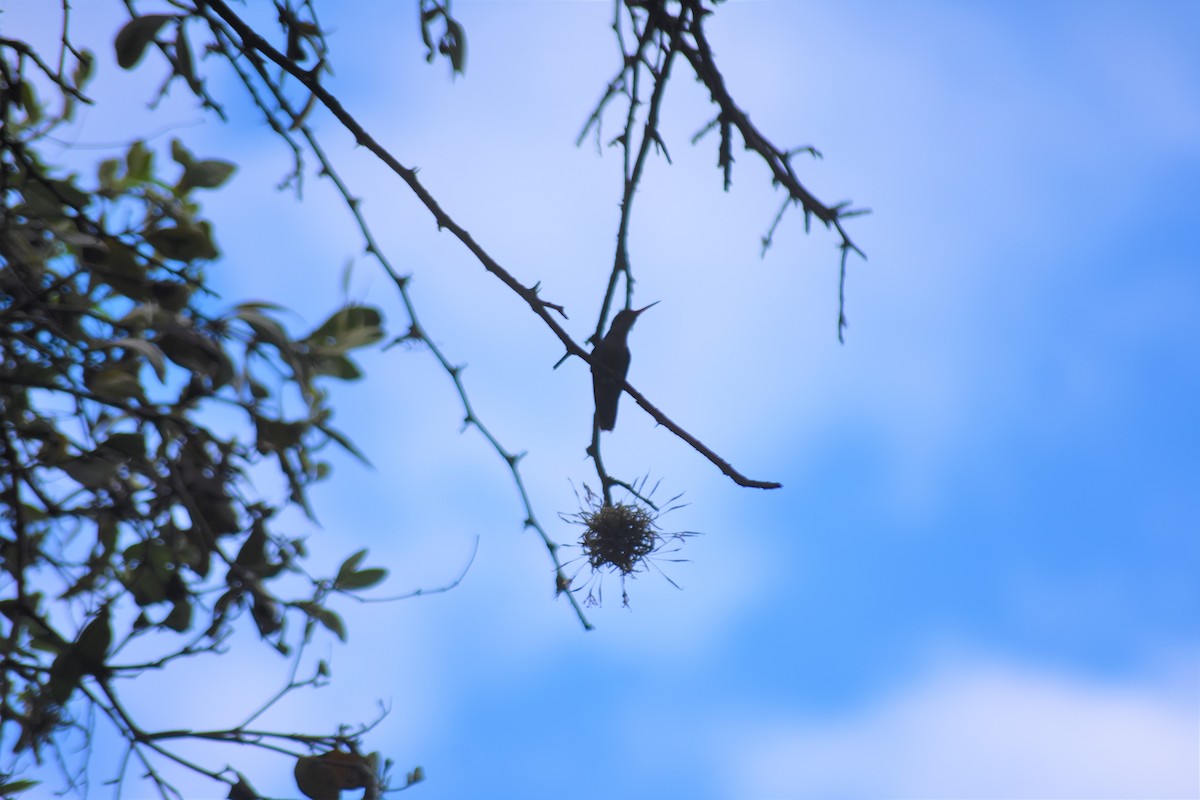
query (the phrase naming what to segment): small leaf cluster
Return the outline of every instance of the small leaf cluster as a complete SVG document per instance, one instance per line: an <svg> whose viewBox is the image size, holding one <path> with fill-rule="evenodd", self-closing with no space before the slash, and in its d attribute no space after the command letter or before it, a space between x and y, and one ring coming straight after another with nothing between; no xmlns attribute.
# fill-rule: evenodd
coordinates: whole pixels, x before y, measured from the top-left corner
<svg viewBox="0 0 1200 800"><path fill-rule="evenodd" d="M426 60L431 64L439 54L450 60L453 75L464 74L466 63L466 39L464 27L451 15L450 0L421 0L420 7L421 35L427 49ZM440 35L435 34L434 25L440 20L442 31Z"/></svg>
<svg viewBox="0 0 1200 800"><path fill-rule="evenodd" d="M131 18L120 30L114 40L114 47L119 67L129 70L135 69L151 47L157 47L168 62L170 71L157 92L160 100L177 78L181 79L202 104L224 118L224 109L209 91L194 54L198 51L205 56L218 52L231 53L229 31L220 28L202 6L188 8L180 4L178 13L135 15L134 8L130 5ZM285 41L286 58L299 64L310 60L310 55L316 55L317 63L312 69L314 76L323 69L327 55L325 33L316 22L312 4L303 0L278 0L275 4L279 27ZM197 44L188 35L188 25L199 29ZM236 45L232 45L232 50L242 50Z"/></svg>

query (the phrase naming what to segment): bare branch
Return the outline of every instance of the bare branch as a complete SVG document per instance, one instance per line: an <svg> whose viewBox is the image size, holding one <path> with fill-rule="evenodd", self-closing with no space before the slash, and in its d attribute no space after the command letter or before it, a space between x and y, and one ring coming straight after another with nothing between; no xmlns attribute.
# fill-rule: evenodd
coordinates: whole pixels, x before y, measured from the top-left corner
<svg viewBox="0 0 1200 800"><path fill-rule="evenodd" d="M244 52L257 51L300 82L317 97L320 101L355 138L358 144L367 148L405 182L432 214L439 229L448 230L466 246L482 265L525 301L563 343L569 355L577 356L591 365L590 355L574 341L549 312L560 308L541 299L534 288L525 286L503 267L460 225L445 212L417 177L416 170L406 167L371 136L331 93L320 85L316 72L304 70L273 47L237 16L223 0L205 0L199 8L211 8L237 35L241 42L238 49ZM727 463L656 409L656 420L681 437L722 471L741 485L775 488L770 482L750 481L739 474ZM645 408L654 408L647 403L638 403ZM507 453L505 460L515 457ZM393 270L393 280L399 279Z"/></svg>

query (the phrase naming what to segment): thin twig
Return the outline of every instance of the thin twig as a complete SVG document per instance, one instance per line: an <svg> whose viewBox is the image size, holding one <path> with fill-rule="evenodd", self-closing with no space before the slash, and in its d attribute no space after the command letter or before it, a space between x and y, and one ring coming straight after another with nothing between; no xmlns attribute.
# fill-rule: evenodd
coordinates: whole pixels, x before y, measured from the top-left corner
<svg viewBox="0 0 1200 800"><path fill-rule="evenodd" d="M453 382L464 412L464 423L476 428L509 467L526 515L524 524L538 533L553 562L557 580L563 576L562 565L557 553L558 546L537 519L519 468L520 455L509 451L482 421L472 405L462 378L463 367L453 364L424 328L418 316L407 278L396 270L378 243L361 210L361 203L352 194L308 124L304 122L299 111L294 110L278 86L267 74L264 66L253 52L242 48L282 109L293 120L288 130L298 130L321 165L321 173L333 183L353 217L366 244L366 252L375 258L396 286L410 321L409 330L417 334ZM593 627L572 596L572 605L582 625L589 630ZM541 307L553 305L539 300ZM224 19L236 32L238 27ZM530 291L536 298L536 286Z"/></svg>
<svg viewBox="0 0 1200 800"><path fill-rule="evenodd" d="M561 307L538 298L537 287L524 286L483 249L468 232L445 212L417 177L416 170L403 166L393 155L377 142L328 90L321 86L316 74L302 69L268 43L236 15L223 0L203 0L200 8L209 7L238 34L243 52L257 51L298 80L319 99L322 103L355 138L358 144L369 150L404 181L432 214L439 229L448 230L465 245L487 271L493 274L525 301L562 342L569 355L576 356L590 365L591 357L551 315L550 311L561 311ZM655 408L655 420L682 438L740 485L771 489L781 484L745 479L727 463ZM646 409L654 408L645 402L639 402ZM507 455L506 460L517 456Z"/></svg>
<svg viewBox="0 0 1200 800"><path fill-rule="evenodd" d="M791 199L800 203L806 216L815 216L828 227L836 230L842 241L843 257L841 263L838 326L839 341L844 341L845 318L844 293L846 254L850 249L865 259L866 255L852 240L842 224L843 218L862 213L866 210L845 210L845 204L830 206L823 204L799 181L790 162L791 153L777 148L750 122L748 115L737 106L725 85L723 77L717 68L711 48L703 29L704 12L698 0L683 0L684 9L691 11L691 25L663 23L671 37L673 49L681 53L691 65L698 79L704 83L713 101L721 110L720 119L738 129L746 148L757 153L771 170L774 180L788 191ZM666 15L651 4L649 8L652 15Z"/></svg>

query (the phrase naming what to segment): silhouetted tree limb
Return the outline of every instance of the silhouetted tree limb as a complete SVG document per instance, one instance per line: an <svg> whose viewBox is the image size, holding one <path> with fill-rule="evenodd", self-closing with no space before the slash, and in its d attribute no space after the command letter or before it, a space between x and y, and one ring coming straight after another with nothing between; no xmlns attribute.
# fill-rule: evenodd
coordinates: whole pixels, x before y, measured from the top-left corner
<svg viewBox="0 0 1200 800"><path fill-rule="evenodd" d="M68 733L89 742L96 722L72 716L81 704L109 721L128 744L115 777L119 791L134 762L163 797L178 796L162 760L226 785L233 800L258 798L241 771L196 762L175 748L180 741L200 740L260 749L292 758L302 791L333 779L373 800L388 787L390 764L362 748L362 737L379 721L320 735L266 730L249 726L293 692L326 683L327 664L304 671L306 647L320 629L344 638L345 626L328 601L367 589L382 580L385 569L363 566L364 550L346 559L333 577L303 570L304 544L275 532L273 518L289 502L312 517L306 489L329 471L316 454L330 442L366 459L331 423L322 381L360 377L350 351L385 339L382 314L374 308L347 303L304 337L287 332L269 304L251 303L216 312L201 266L219 256L211 226L200 214L194 190L219 188L233 172L233 163L195 157L177 140L170 149L179 174L173 184L154 164L155 153L139 141L100 166L93 184L43 165L36 145L48 131L69 121L92 69L92 57L69 40L69 4L64 0L57 67L22 40L0 37L0 430L0 505L12 531L0 541L6 595L0 598L0 724L16 732L14 750L40 759L45 748L61 756ZM300 191L310 152L354 218L366 250L390 276L407 316L406 331L391 340L426 345L456 388L466 424L477 429L510 470L529 528L536 530L554 565L556 592L565 592L584 628L590 628L558 545L538 520L518 466L523 454L507 449L481 420L467 393L462 373L421 324L408 280L382 251L354 196L308 122L322 108L411 189L435 220L544 322L570 356L594 366L594 356L565 331L566 310L497 262L402 162L378 143L322 83L330 54L313 0L278 0L275 6L284 47L277 47L222 0L164 0L170 13L138 15L136 0L124 0L130 16L115 43L120 66L133 69L147 49L157 49L170 68L155 103L176 79L223 120L228 112L208 90L195 53L216 53L229 63L260 114L291 151L294 167L282 184ZM615 0L612 24L622 63L579 135L594 131L599 146L605 110L624 101L623 130L608 143L621 148L622 192L613 261L590 343L598 342L624 282L624 308L632 307L635 282L630 240L635 197L652 150L671 160L658 120L678 55L707 88L717 113L693 141L715 130L724 187L731 186L734 135L764 162L788 195L761 242L765 251L790 204L841 236L838 338L844 336L846 258L861 253L841 223L861 211L822 203L801 184L792 157L815 148L779 149L751 122L724 84L702 24L713 11L700 0ZM146 729L126 707L116 681L183 660L223 655L238 616L291 662L281 687L234 727L210 730ZM603 487L577 514L559 517L586 527L581 541L589 566L630 575L692 534L657 531L661 511L643 479L630 481L606 474L595 425L589 451ZM422 34L431 61L444 54L456 75L465 70L466 34L445 0L418 0ZM643 410L741 486L778 489L780 483L747 478L622 379L621 387ZM289 493L284 504L258 497L245 481L249 468L264 461L276 465ZM212 428L199 414L214 404L243 413L252 440ZM118 658L129 644L150 635L173 644L149 657ZM56 87L63 111L48 114L25 70ZM275 580L286 573L299 580L301 592L284 596ZM31 788L0 775L1 794ZM127 224L116 228L109 205L120 203ZM299 392L299 413L281 397L286 389ZM73 539L93 544L87 554L68 546ZM403 789L422 779L419 768L407 774ZM86 779L63 767L71 787ZM626 500L614 503L612 488L625 488Z"/></svg>
<svg viewBox="0 0 1200 800"><path fill-rule="evenodd" d="M406 167L368 132L334 95L321 85L319 68L303 69L275 48L246 23L222 0L205 0L197 5L197 11L215 28L221 21L239 38L234 49L250 58L257 52L295 79L338 119L359 145L367 149L404 181L433 216L439 230L447 230L464 244L486 270L495 276L528 304L562 342L567 354L578 357L590 365L592 356L576 342L549 312L563 313L561 305L547 302L538 296L538 285L525 286L496 261L468 231L448 214L418 179L416 170ZM657 422L678 435L739 485L761 488L775 488L780 484L746 479L711 450L643 398L639 403ZM639 177L645 154L643 147L633 178ZM393 281L399 277L392 273Z"/></svg>

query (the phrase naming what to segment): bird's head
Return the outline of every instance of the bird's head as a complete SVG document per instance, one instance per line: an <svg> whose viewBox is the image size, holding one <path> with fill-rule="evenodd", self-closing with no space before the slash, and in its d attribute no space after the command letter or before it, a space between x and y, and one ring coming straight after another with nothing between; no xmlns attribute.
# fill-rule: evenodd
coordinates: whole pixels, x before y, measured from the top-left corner
<svg viewBox="0 0 1200 800"><path fill-rule="evenodd" d="M627 334L640 314L657 304L659 300L640 309L635 310L629 309L622 309L614 318L609 332L611 336L615 331L618 335Z"/></svg>

